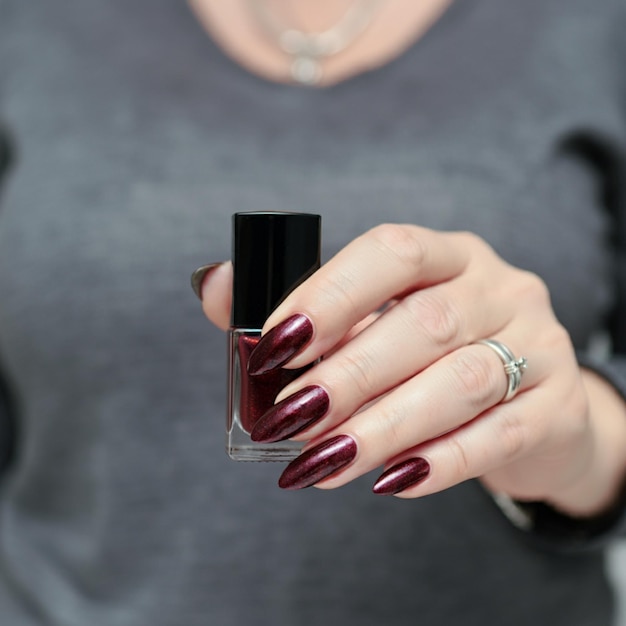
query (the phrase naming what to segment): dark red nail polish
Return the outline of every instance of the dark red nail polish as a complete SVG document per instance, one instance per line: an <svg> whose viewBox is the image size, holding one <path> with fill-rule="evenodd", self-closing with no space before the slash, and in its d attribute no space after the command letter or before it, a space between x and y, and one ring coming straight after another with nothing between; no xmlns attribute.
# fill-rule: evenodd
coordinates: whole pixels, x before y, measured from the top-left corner
<svg viewBox="0 0 626 626"><path fill-rule="evenodd" d="M259 375L251 376L248 371L250 361L261 341L261 330L269 315L288 293L302 282L320 266L320 219L319 215L274 212L237 213L233 217L233 299L229 340L229 365L227 432L227 453L235 460L293 460L302 448L302 443L290 441L271 443L251 441L250 434L259 419L273 408L276 397L283 388L311 366L290 371L279 367L269 368Z"/></svg>
<svg viewBox="0 0 626 626"><path fill-rule="evenodd" d="M294 490L309 487L315 484L351 463L357 455L357 446L355 441L347 435L338 435L306 451L288 465L281 475L278 483L281 488Z"/></svg>
<svg viewBox="0 0 626 626"><path fill-rule="evenodd" d="M248 365L248 373L252 375L263 374L280 367L284 365L307 345L313 337L313 326L311 320L306 316L299 313L288 318L269 331L260 341L250 358Z"/></svg>
<svg viewBox="0 0 626 626"><path fill-rule="evenodd" d="M202 300L202 285L207 275L212 272L219 267L222 263L213 263L211 264L203 265L194 271L191 276L191 285L194 292L199 299Z"/></svg>
<svg viewBox="0 0 626 626"><path fill-rule="evenodd" d="M245 432L248 447L252 445L249 434L254 430L260 418L273 409L276 397L284 387L293 381L311 366L295 370L288 370L280 368L261 375L252 377L244 370L251 354L260 340L260 330L257 335L247 330L242 332L235 330L230 333L231 353L234 361L233 368L232 390L237 393L238 406L232 413L236 418L237 423ZM230 423L228 427L232 430L234 424ZM298 455L294 452L289 460ZM296 444L298 452L301 444Z"/></svg>
<svg viewBox="0 0 626 626"><path fill-rule="evenodd" d="M423 481L430 474L430 465L424 458L411 458L391 467L382 474L373 486L373 492L380 495L392 495L400 492Z"/></svg>
<svg viewBox="0 0 626 626"><path fill-rule="evenodd" d="M289 438L321 419L327 412L330 405L330 400L326 391L321 386L308 386L288 397L274 406L257 421L251 433L251 440L259 442L274 442ZM278 370L285 372L290 370Z"/></svg>

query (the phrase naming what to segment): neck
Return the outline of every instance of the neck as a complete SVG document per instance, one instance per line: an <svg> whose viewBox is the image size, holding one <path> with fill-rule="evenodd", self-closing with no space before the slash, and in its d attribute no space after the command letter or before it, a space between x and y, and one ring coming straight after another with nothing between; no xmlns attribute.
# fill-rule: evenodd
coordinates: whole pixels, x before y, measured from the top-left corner
<svg viewBox="0 0 626 626"><path fill-rule="evenodd" d="M287 28L292 28L307 32L320 32L331 28L341 19L357 0L302 0L298 2L291 0L250 0L254 2L261 3Z"/></svg>
<svg viewBox="0 0 626 626"><path fill-rule="evenodd" d="M291 28L310 33L318 33L335 28L354 5L352 0L188 0L200 20L216 42L234 59L253 73L277 82L294 82L289 70L293 58L281 49L277 36L262 25L250 9L251 1L258 2L265 11L287 11L287 15L277 14L276 19L287 29ZM320 59L323 69L320 85L331 85L357 74L384 64L400 54L420 37L454 0L381 0L374 12L370 25L344 49L338 53ZM293 19L289 17L289 9L300 11Z"/></svg>

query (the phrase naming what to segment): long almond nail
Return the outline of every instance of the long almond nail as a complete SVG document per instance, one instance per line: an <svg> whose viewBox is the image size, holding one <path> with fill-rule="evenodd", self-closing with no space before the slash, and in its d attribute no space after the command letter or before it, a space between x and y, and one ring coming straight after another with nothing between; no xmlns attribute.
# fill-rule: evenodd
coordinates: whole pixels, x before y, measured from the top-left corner
<svg viewBox="0 0 626 626"><path fill-rule="evenodd" d="M250 436L253 441L270 443L286 439L292 436L318 421L326 414L330 405L330 400L328 394L322 387L314 385L304 388L275 405L258 420Z"/></svg>
<svg viewBox="0 0 626 626"><path fill-rule="evenodd" d="M280 367L289 361L309 343L313 336L313 324L307 316L300 314L295 314L283 321L268 332L259 342L250 356L248 364L248 373L252 375L263 374Z"/></svg>
<svg viewBox="0 0 626 626"><path fill-rule="evenodd" d="M410 458L393 466L384 472L375 483L373 487L373 492L379 495L393 495L418 484L425 480L430 473L430 465L424 458Z"/></svg>
<svg viewBox="0 0 626 626"><path fill-rule="evenodd" d="M278 483L281 488L293 490L309 487L313 485L351 463L355 459L357 452L356 441L347 435L338 435L304 452L287 466L280 478Z"/></svg>
<svg viewBox="0 0 626 626"><path fill-rule="evenodd" d="M194 292L201 301L202 299L202 285L207 275L219 267L223 263L211 263L200 267L193 272L191 276L191 286Z"/></svg>

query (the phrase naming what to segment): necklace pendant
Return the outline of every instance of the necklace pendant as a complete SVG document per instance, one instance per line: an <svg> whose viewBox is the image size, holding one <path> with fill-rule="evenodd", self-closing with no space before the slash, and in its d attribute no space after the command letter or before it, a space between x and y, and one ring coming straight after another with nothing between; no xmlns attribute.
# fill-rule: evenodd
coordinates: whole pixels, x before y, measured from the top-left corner
<svg viewBox="0 0 626 626"><path fill-rule="evenodd" d="M305 85L315 85L319 83L322 76L322 72L320 64L318 60L310 56L303 56L296 56L291 63L291 75L293 80L298 83Z"/></svg>

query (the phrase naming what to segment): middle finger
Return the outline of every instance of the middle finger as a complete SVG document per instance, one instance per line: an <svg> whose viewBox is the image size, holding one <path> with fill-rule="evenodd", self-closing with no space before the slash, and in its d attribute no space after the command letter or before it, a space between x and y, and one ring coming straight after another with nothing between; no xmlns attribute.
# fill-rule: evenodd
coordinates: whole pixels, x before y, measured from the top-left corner
<svg viewBox="0 0 626 626"><path fill-rule="evenodd" d="M310 439L344 421L367 403L400 384L450 352L479 338L494 335L509 322L514 313L511 299L505 298L500 306L489 306L488 293L482 293L482 281L469 273L455 279L408 295L336 352L285 388L277 398L277 404L261 418L252 434L256 441L276 441L290 437L298 439Z"/></svg>

